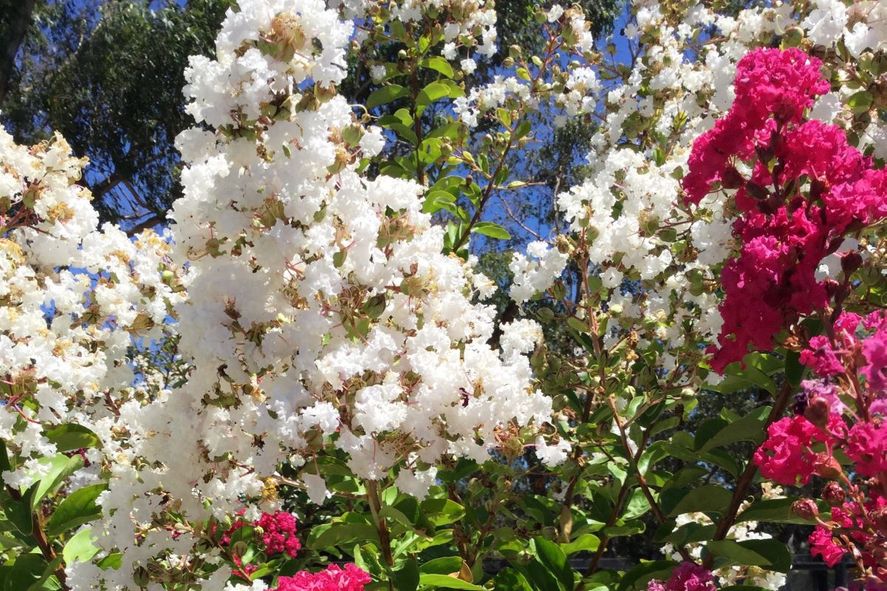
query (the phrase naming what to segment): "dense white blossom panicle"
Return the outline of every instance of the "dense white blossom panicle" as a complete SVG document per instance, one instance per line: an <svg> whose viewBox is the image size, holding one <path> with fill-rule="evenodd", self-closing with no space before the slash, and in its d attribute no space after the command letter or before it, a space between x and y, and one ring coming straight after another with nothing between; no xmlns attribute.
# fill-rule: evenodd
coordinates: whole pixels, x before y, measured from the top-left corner
<svg viewBox="0 0 887 591"><path fill-rule="evenodd" d="M123 550L124 566L101 576L122 579L150 561L186 560L196 539L157 528L167 510L197 521L234 514L242 506L272 509L278 467L296 454L308 458L329 444L349 454L348 466L357 477L374 480L396 470L398 487L421 498L435 482L435 464L445 457L464 456L480 461L527 427L549 421L552 401L535 388L527 355L540 335L532 326L509 332L501 352L490 347L495 309L475 302L477 295L489 295L491 289L460 258L442 254L444 234L422 210L422 185L388 177L368 178L357 172L361 157L378 153L381 134L362 125L334 85L344 77L342 55L353 28L320 0L245 0L223 22L214 59L195 59L187 72L189 110L202 125L184 132L177 140L186 165L182 175L185 196L173 206L175 254L187 264L188 300L176 306L181 353L193 368L183 384L126 413L132 413L130 463L117 464L102 502L104 517L97 541L103 548ZM565 256L535 249L537 289L563 268ZM321 477L302 473L301 480L313 501L322 502L328 493ZM411 19L410 3L400 3L401 17Z"/></svg>
<svg viewBox="0 0 887 591"><path fill-rule="evenodd" d="M521 319L506 323L501 325L502 333L500 342L503 354L507 356L514 354L522 354L531 353L538 345L542 344L543 338L542 326L537 321L526 319Z"/></svg>
<svg viewBox="0 0 887 591"><path fill-rule="evenodd" d="M132 414L159 383L149 371L136 374L139 363L128 355L136 339L144 344L162 338L171 308L184 298L172 262L169 241L149 230L132 239L113 225L97 228L98 214L90 203L91 195L79 182L85 161L74 157L68 144L59 136L30 148L16 145L7 131L0 129L0 322L0 389L4 393L0 414L0 440L21 460L15 470L1 474L5 485L23 491L48 472L49 466L73 463L74 473L65 484L68 493L82 486L98 482L107 466L125 466L132 458L133 439L138 437L138 423ZM80 456L71 452L70 442L58 436L75 427L82 436L96 437L94 445ZM79 580L94 581L98 569L84 564Z"/></svg>
<svg viewBox="0 0 887 591"><path fill-rule="evenodd" d="M541 241L534 241L527 246L526 253L515 252L509 264L509 269L514 275L513 281L510 291L511 298L520 303L525 302L539 292L543 292L553 285L555 280L560 276L564 269L568 260L567 255Z"/></svg>
<svg viewBox="0 0 887 591"><path fill-rule="evenodd" d="M444 30L444 39L452 48L445 51L452 51L456 47L463 47L467 49L475 49L481 56L492 56L496 51L496 14L493 1L486 0L404 0L394 3L383 0L370 0L365 4L392 4L391 14L394 19L407 23L421 20L427 13L432 12L439 18L441 14L449 16L446 20Z"/></svg>

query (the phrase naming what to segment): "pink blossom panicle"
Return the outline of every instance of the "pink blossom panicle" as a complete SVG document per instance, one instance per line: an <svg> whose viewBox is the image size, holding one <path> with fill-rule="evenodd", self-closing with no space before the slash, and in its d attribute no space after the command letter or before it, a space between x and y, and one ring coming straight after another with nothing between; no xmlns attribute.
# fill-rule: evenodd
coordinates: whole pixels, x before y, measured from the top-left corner
<svg viewBox="0 0 887 591"><path fill-rule="evenodd" d="M317 572L301 571L292 576L286 576L278 578L278 585L275 591L364 591L365 587L371 580L370 575L355 565L350 563L343 568L337 565L329 565L326 570Z"/></svg>
<svg viewBox="0 0 887 591"><path fill-rule="evenodd" d="M263 513L260 518L256 521L255 526L261 529L261 538L266 553L270 556L285 554L291 558L296 556L302 545L296 535L297 530L295 517L288 512L278 511L274 513Z"/></svg>
<svg viewBox="0 0 887 591"><path fill-rule="evenodd" d="M712 573L707 569L692 562L683 562L675 568L667 581L653 580L648 583L647 591L715 591L715 586Z"/></svg>

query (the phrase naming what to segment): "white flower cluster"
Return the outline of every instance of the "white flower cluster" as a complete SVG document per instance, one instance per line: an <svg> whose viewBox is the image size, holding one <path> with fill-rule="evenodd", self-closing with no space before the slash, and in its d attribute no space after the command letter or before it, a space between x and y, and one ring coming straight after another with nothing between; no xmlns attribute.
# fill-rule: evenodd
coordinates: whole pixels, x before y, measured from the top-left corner
<svg viewBox="0 0 887 591"><path fill-rule="evenodd" d="M384 176L371 180L358 173L359 161L379 148L334 87L345 75L341 56L353 30L320 0L243 0L240 11L230 13L223 24L215 60L195 59L187 72L189 109L201 125L183 133L177 141L187 166L183 172L184 197L173 206L175 254L187 267L188 300L175 307L181 352L194 368L184 384L137 408L129 408L130 461L114 464L109 490L102 496L103 517L97 543L123 552L124 566L113 572L79 568L81 580L89 576L113 586L152 562L172 569L197 557L197 534L165 531L174 515L198 522L212 516L224 519L245 505L271 509L278 467L287 461L296 465L330 445L350 455L349 468L359 477L375 481L397 469L397 485L420 498L435 481L435 464L443 457L469 457L483 462L494 448L516 440L521 428L548 421L552 401L534 388L528 356L541 332L523 324L505 332L502 351L490 347L495 309L474 302L476 277L461 259L442 254L444 234L421 209L423 186ZM302 479L312 498L321 502L327 495L322 479L307 472Z"/></svg>
<svg viewBox="0 0 887 591"><path fill-rule="evenodd" d="M735 565L715 569L713 573L721 586L740 585L747 585L770 590L777 590L783 587L786 581L786 574L751 566L739 566ZM749 521L736 524L732 526L727 535L727 539L738 542L749 540L761 540L772 539L772 535L764 532L757 531L758 522ZM713 527L714 523L705 513L688 513L677 516L675 525L675 529L692 524ZM701 561L704 544L698 543L689 543L686 548L693 559ZM663 553L669 558L679 562L684 559L672 544L665 544L662 549Z"/></svg>
<svg viewBox="0 0 887 591"><path fill-rule="evenodd" d="M15 470L1 474L5 485L22 492L37 480L47 475L50 467L73 462L77 470L65 485L67 493L100 480L109 466L130 461L130 434L140 402L151 395L153 381L134 374L128 355L134 337L146 343L162 338L171 308L184 297L171 261L169 241L148 230L134 240L111 224L98 229L98 215L90 204L91 194L78 183L85 161L74 157L68 144L59 136L30 148L16 145L6 130L0 130L0 363L0 435L10 456L16 457ZM78 457L79 447L88 448Z"/></svg>
<svg viewBox="0 0 887 591"><path fill-rule="evenodd" d="M515 252L509 264L509 269L514 275L510 293L511 298L522 304L537 293L546 291L562 273L568 260L567 256L556 249L541 241L534 241L527 246L526 254Z"/></svg>
<svg viewBox="0 0 887 591"><path fill-rule="evenodd" d="M499 108L515 109L520 112L527 110L539 110L550 104L560 113L554 121L561 126L571 117L592 113L595 109L601 85L596 72L588 64L588 57L594 48L594 41L590 25L581 9L577 5L566 9L555 4L547 14L546 37L547 45L544 56L532 56L527 62L519 54L515 73L506 75L497 74L489 84L472 88L466 97L461 97L455 101L454 110L461 120L469 127L477 127L480 117ZM565 58L571 60L566 68L560 68L559 62Z"/></svg>
<svg viewBox="0 0 887 591"><path fill-rule="evenodd" d="M331 7L338 6L343 14L357 24L352 39L368 50L364 55L373 81L380 84L389 72L384 63L373 63L374 50L379 44L394 40L400 42L391 28L381 27L374 29L367 26L367 14L382 22L397 22L403 25L407 34L420 35L430 27L442 26L440 38L436 38L433 51L460 69L466 75L472 74L477 67L477 61L488 58L496 53L497 34L496 25L497 13L491 0L335 0L327 3ZM377 56L384 60L385 56Z"/></svg>
<svg viewBox="0 0 887 591"><path fill-rule="evenodd" d="M0 129L0 342L0 392L4 393L0 416L0 436L14 452L27 459L25 466L2 475L7 485L24 488L41 475L37 457L54 455L58 449L45 433L51 427L74 422L99 434L108 449L116 448L111 430L116 423L114 403L106 403L107 394L129 389L135 378L125 359L132 333L149 339L159 335L170 305L181 298L173 288L172 274L162 272L168 260L169 244L151 231L143 233L135 243L118 228L108 225L99 230L97 213L90 204L91 194L78 183L84 161L72 156L69 145L59 136L31 148L16 145L7 131Z"/></svg>
<svg viewBox="0 0 887 591"><path fill-rule="evenodd" d="M405 23L420 21L427 16L447 15L443 29L444 45L441 55L449 60L456 60L459 48L475 49L479 55L488 57L495 54L497 37L495 4L488 0L402 0L396 3L373 1L367 3L392 4L391 14L393 18ZM472 73L466 70L466 74Z"/></svg>

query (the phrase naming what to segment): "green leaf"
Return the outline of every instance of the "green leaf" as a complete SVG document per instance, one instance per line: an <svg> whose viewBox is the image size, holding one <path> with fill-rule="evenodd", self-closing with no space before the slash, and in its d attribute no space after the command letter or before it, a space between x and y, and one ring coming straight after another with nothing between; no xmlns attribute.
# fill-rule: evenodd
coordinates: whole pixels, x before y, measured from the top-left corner
<svg viewBox="0 0 887 591"><path fill-rule="evenodd" d="M454 468L440 471L438 477L442 482L449 483L454 483L474 473L479 467L476 461L466 458L460 458ZM423 511L425 508L425 503L423 503ZM428 509L433 508L429 506Z"/></svg>
<svg viewBox="0 0 887 591"><path fill-rule="evenodd" d="M407 37L406 29L404 25L401 21L397 20L392 20L388 22L390 33L392 38L397 40L406 41Z"/></svg>
<svg viewBox="0 0 887 591"><path fill-rule="evenodd" d="M874 96L868 90L860 90L849 97L847 101L848 106L850 106L853 113L856 114L860 114L869 111L874 101Z"/></svg>
<svg viewBox="0 0 887 591"><path fill-rule="evenodd" d="M785 357L785 371L786 379L790 385L796 388L799 386L803 377L805 369L804 365L800 363L800 354L796 351L787 351Z"/></svg>
<svg viewBox="0 0 887 591"><path fill-rule="evenodd" d="M458 556L449 556L432 559L420 566L420 572L428 574L441 574L446 575L459 571L462 565L462 558Z"/></svg>
<svg viewBox="0 0 887 591"><path fill-rule="evenodd" d="M667 580L676 564L675 562L664 560L646 562L629 570L623 577L619 586L619 591L639 591L646 588L649 581L654 579Z"/></svg>
<svg viewBox="0 0 887 591"><path fill-rule="evenodd" d="M738 362L728 366L724 380L712 389L725 394L731 393L746 389L758 388L765 390L771 394L775 395L777 388L776 384L769 374L784 368L784 362L775 356L758 353L750 353L743 358L747 367L742 368Z"/></svg>
<svg viewBox="0 0 887 591"><path fill-rule="evenodd" d="M450 87L442 82L436 81L428 84L421 90L416 100L417 107L425 107L438 100L450 96Z"/></svg>
<svg viewBox="0 0 887 591"><path fill-rule="evenodd" d="M319 550L366 541L371 541L378 544L378 535L376 529L372 524L349 521L341 521L313 527L309 535L306 544L310 549Z"/></svg>
<svg viewBox="0 0 887 591"><path fill-rule="evenodd" d="M735 454L729 452L723 449L714 449L710 451L700 454L699 458L706 462L713 464L721 468L731 474L734 478L738 478L743 469L743 465Z"/></svg>
<svg viewBox="0 0 887 591"><path fill-rule="evenodd" d="M395 588L399 591L415 591L418 587L420 578L419 569L415 558L410 558L405 563L401 569L392 574L391 579L395 584Z"/></svg>
<svg viewBox="0 0 887 591"><path fill-rule="evenodd" d="M98 566L104 570L112 569L116 570L120 568L122 564L122 552L114 552L109 554L98 562Z"/></svg>
<svg viewBox="0 0 887 591"><path fill-rule="evenodd" d="M592 552L598 549L600 542L599 538L595 535L586 533L581 535L575 540L566 544L561 544L561 548L563 551L568 556L581 551L588 551Z"/></svg>
<svg viewBox="0 0 887 591"><path fill-rule="evenodd" d="M507 568L497 573L493 582L493 589L501 589L505 591L534 591L530 584L524 576L514 568Z"/></svg>
<svg viewBox="0 0 887 591"><path fill-rule="evenodd" d="M4 584L4 591L23 591L28 589L34 584L41 580L48 565L46 561L40 554L20 554L6 573Z"/></svg>
<svg viewBox="0 0 887 591"><path fill-rule="evenodd" d="M426 195L422 208L423 212L432 214L442 209L446 209L451 210L454 206L457 197L446 191L438 190L432 190Z"/></svg>
<svg viewBox="0 0 887 591"><path fill-rule="evenodd" d="M465 509L457 503L448 499L438 498L425 499L421 504L421 513L436 527L449 524L459 520L465 515Z"/></svg>
<svg viewBox="0 0 887 591"><path fill-rule="evenodd" d="M650 511L651 509L649 502L643 491L639 489L635 489L632 493L631 496L621 517L622 520L627 521L633 520L641 517Z"/></svg>
<svg viewBox="0 0 887 591"><path fill-rule="evenodd" d="M378 119L378 124L386 127L390 124L395 123L400 123L406 126L410 126L414 123L411 113L405 108L399 108L392 114L383 116Z"/></svg>
<svg viewBox="0 0 887 591"><path fill-rule="evenodd" d="M706 544L706 549L717 558L716 563L718 567L733 565L756 566L764 567L781 572L788 572L791 566L791 555L784 543L774 539L765 539L763 540L747 540L740 542L729 540L711 541Z"/></svg>
<svg viewBox="0 0 887 591"><path fill-rule="evenodd" d="M684 546L690 543L699 542L711 539L717 530L715 524L706 525L696 522L690 522L674 530L674 521L669 526L664 523L663 528L669 534L659 541L670 542L676 546Z"/></svg>
<svg viewBox="0 0 887 591"><path fill-rule="evenodd" d="M448 60L440 56L432 56L434 57L429 57L422 60L419 65L422 67L433 70L449 78L454 77L454 71Z"/></svg>
<svg viewBox="0 0 887 591"><path fill-rule="evenodd" d="M632 520L624 523L605 528L604 532L610 537L631 536L644 532L646 526L642 520Z"/></svg>
<svg viewBox="0 0 887 591"><path fill-rule="evenodd" d="M101 448L101 441L98 436L86 427L76 424L69 423L56 426L46 431L46 437L55 444L58 451L63 452L87 448Z"/></svg>
<svg viewBox="0 0 887 591"><path fill-rule="evenodd" d="M396 132L397 135L411 145L415 146L418 141L418 137L416 135L414 130L398 121L394 121L383 126L389 128Z"/></svg>
<svg viewBox="0 0 887 591"><path fill-rule="evenodd" d="M514 565L524 576L530 583L533 588L548 591L567 591L551 571L546 568L537 560L533 560L523 566Z"/></svg>
<svg viewBox="0 0 887 591"><path fill-rule="evenodd" d="M514 133L513 139L516 140L522 139L524 137L531 131L531 125L530 121L525 119L518 126Z"/></svg>
<svg viewBox="0 0 887 591"><path fill-rule="evenodd" d="M405 514L394 507L389 505L382 508L379 514L381 517L392 521L402 526L407 531L413 530L414 525L411 521Z"/></svg>
<svg viewBox="0 0 887 591"><path fill-rule="evenodd" d="M537 537L532 540L535 547L537 560L550 572L554 575L564 589L572 590L574 586L574 581L573 572L567 562L566 555L557 544L542 537Z"/></svg>
<svg viewBox="0 0 887 591"><path fill-rule="evenodd" d="M419 582L421 586L433 589L441 588L444 589L456 589L472 591L484 591L484 587L467 582L457 578L446 575L438 574L426 574L424 573L420 575Z"/></svg>
<svg viewBox="0 0 887 591"><path fill-rule="evenodd" d="M685 495L681 499L668 514L674 516L686 513L697 512L723 512L729 504L732 497L732 494L721 486L709 484L692 489Z"/></svg>
<svg viewBox="0 0 887 591"><path fill-rule="evenodd" d="M780 498L778 499L763 499L755 502L737 516L736 522L753 521L758 521L774 523L786 523L806 525L814 524L815 520L807 520L795 514L791 509L794 499L786 498ZM820 509L826 511L824 504Z"/></svg>
<svg viewBox="0 0 887 591"><path fill-rule="evenodd" d="M0 473L11 470L11 465L6 448L5 443L1 438L0 441Z"/></svg>
<svg viewBox="0 0 887 591"><path fill-rule="evenodd" d="M511 238L511 235L501 226L492 222L478 222L471 229L472 233L478 233L493 238L506 240Z"/></svg>
<svg viewBox="0 0 887 591"><path fill-rule="evenodd" d="M740 441L747 441L758 443L764 439L764 423L770 412L770 406L764 406L756 409L747 415L736 421L728 422L721 419L713 419L705 422L704 426L710 423L720 425L714 433L708 433L704 436L698 432L694 443L697 451L706 452L712 449Z"/></svg>
<svg viewBox="0 0 887 591"><path fill-rule="evenodd" d="M395 84L383 86L371 93L367 99L366 108L371 109L391 102L399 98L406 97L409 93L405 87Z"/></svg>
<svg viewBox="0 0 887 591"><path fill-rule="evenodd" d="M458 123L451 121L452 122L445 123L435 128L426 134L425 138L431 138L444 137L452 139L457 139L460 134L460 126Z"/></svg>
<svg viewBox="0 0 887 591"><path fill-rule="evenodd" d="M421 143L417 151L417 156L420 164L425 167L431 166L440 159L442 154L441 149L441 144L442 140L438 138L426 138Z"/></svg>
<svg viewBox="0 0 887 591"><path fill-rule="evenodd" d="M25 539L29 537L33 531L33 514L31 508L31 501L40 482L35 482L18 500L10 499L5 501L2 506L2 513L6 518Z"/></svg>
<svg viewBox="0 0 887 591"><path fill-rule="evenodd" d="M101 509L95 502L96 498L108 487L103 483L88 486L78 489L62 500L58 507L52 515L45 528L48 534L54 536L93 520L101 515Z"/></svg>
<svg viewBox="0 0 887 591"><path fill-rule="evenodd" d="M696 431L694 438L694 449L697 451L703 447L703 444L720 431L730 424L727 421L719 417L713 417L703 421Z"/></svg>
<svg viewBox="0 0 887 591"><path fill-rule="evenodd" d="M91 560L100 550L93 542L92 532L90 528L83 528L67 541L63 549L63 557L66 564L69 565L78 562L85 562Z"/></svg>

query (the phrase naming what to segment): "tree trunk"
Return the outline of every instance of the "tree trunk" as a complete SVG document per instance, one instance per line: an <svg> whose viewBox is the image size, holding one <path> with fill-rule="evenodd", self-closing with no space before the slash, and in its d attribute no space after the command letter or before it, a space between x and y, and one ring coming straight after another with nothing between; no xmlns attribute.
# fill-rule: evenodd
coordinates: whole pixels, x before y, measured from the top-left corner
<svg viewBox="0 0 887 591"><path fill-rule="evenodd" d="M2 37L0 37L0 103L4 100L9 89L9 81L14 69L16 56L31 22L35 6L37 0L2 0L0 3L6 16L2 19L5 25Z"/></svg>

